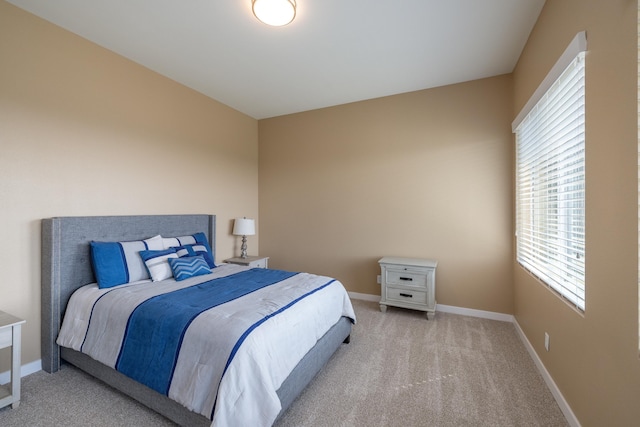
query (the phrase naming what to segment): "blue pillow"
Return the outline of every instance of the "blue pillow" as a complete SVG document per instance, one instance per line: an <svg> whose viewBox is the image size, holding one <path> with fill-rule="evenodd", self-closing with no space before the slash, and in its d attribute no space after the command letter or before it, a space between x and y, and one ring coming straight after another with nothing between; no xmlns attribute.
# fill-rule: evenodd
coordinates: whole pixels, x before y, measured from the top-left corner
<svg viewBox="0 0 640 427"><path fill-rule="evenodd" d="M205 245L200 243L196 243L196 244L180 246L175 248L178 257L187 257L202 256L205 261L206 261L209 268L216 268L215 264L210 252L209 248Z"/></svg>
<svg viewBox="0 0 640 427"><path fill-rule="evenodd" d="M163 241L166 248L175 247L179 257L202 255L210 268L215 268L216 266L214 261L215 257L206 236L202 231L193 235L170 238L163 238Z"/></svg>
<svg viewBox="0 0 640 427"><path fill-rule="evenodd" d="M165 248L182 246L186 244L193 244L197 242L195 235L186 235L188 236L172 237L163 237L163 241Z"/></svg>
<svg viewBox="0 0 640 427"><path fill-rule="evenodd" d="M178 257L174 248L158 250L150 250L140 251L139 254L141 258L144 262L149 274L154 282L164 280L172 277L173 275L168 262L169 259Z"/></svg>
<svg viewBox="0 0 640 427"><path fill-rule="evenodd" d="M205 259L200 255L192 257L169 258L168 261L176 281L184 280L188 278L211 273L211 271Z"/></svg>
<svg viewBox="0 0 640 427"><path fill-rule="evenodd" d="M91 259L95 278L100 288L108 288L119 285L133 282L141 280L149 279L149 273L139 254L140 250L157 249L163 249L162 237L156 236L142 241L114 242L105 242L93 241L90 243Z"/></svg>

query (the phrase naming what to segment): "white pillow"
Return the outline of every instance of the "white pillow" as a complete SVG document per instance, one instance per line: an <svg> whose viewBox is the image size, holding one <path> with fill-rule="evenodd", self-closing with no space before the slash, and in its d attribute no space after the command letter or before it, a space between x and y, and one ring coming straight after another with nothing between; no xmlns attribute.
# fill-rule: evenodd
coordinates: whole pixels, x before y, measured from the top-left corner
<svg viewBox="0 0 640 427"><path fill-rule="evenodd" d="M144 262L149 274L154 282L168 279L173 277L173 272L167 260L171 258L178 258L175 249L171 248L169 249L140 251L140 256Z"/></svg>

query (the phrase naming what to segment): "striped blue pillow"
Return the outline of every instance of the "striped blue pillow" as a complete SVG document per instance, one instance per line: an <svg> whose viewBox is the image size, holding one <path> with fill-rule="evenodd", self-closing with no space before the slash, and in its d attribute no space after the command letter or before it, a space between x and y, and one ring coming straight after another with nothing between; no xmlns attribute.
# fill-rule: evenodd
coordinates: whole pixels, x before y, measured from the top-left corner
<svg viewBox="0 0 640 427"><path fill-rule="evenodd" d="M190 257L170 258L168 261L176 281L184 280L188 278L211 273L211 270L202 255L197 256Z"/></svg>
<svg viewBox="0 0 640 427"><path fill-rule="evenodd" d="M216 267L214 260L215 256L205 234L200 232L193 235L167 238L163 238L164 248L168 248L175 247L178 252L178 257L202 255L211 269Z"/></svg>
<svg viewBox="0 0 640 427"><path fill-rule="evenodd" d="M144 262L149 272L149 274L154 282L172 278L172 271L167 260L178 257L174 248L169 248L171 249L139 251L139 255Z"/></svg>
<svg viewBox="0 0 640 427"><path fill-rule="evenodd" d="M147 250L158 250L164 248L162 239L159 235L152 238L140 241L112 242L107 242L93 241L90 243L91 255L91 260L96 280L100 288L108 288L119 285L147 279L150 277L147 269L139 254L140 251Z"/></svg>
<svg viewBox="0 0 640 427"><path fill-rule="evenodd" d="M210 268L216 268L214 261L208 249L208 247L203 244L198 243L194 244L180 246L175 248L178 257L189 257L202 256L207 263Z"/></svg>

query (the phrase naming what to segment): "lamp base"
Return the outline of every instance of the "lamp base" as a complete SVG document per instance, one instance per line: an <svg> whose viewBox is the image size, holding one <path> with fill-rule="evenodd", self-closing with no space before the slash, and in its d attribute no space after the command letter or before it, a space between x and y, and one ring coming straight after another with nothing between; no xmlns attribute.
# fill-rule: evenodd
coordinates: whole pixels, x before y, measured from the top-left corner
<svg viewBox="0 0 640 427"><path fill-rule="evenodd" d="M241 255L240 257L244 259L247 258L247 243L246 245L247 240L245 235L243 235L242 240L241 251Z"/></svg>

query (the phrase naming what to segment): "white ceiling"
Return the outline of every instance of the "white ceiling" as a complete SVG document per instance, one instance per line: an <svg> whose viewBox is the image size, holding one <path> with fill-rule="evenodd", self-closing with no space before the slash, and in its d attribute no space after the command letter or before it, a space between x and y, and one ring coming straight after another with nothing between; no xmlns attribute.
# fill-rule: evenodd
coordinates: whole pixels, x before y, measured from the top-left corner
<svg viewBox="0 0 640 427"><path fill-rule="evenodd" d="M297 0L297 17L286 27L270 27L257 21L251 11L251 0L7 0L13 4L257 119L265 118L499 75L512 71L545 0Z"/></svg>

